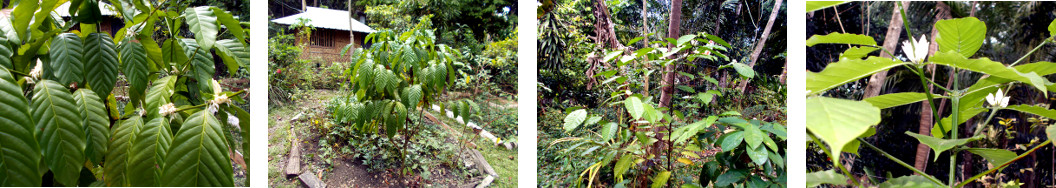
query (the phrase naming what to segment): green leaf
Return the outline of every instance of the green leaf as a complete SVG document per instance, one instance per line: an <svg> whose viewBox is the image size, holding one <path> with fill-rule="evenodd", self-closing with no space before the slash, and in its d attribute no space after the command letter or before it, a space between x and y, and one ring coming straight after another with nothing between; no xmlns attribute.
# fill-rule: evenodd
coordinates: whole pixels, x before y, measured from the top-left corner
<svg viewBox="0 0 1056 188"><path fill-rule="evenodd" d="M699 175L698 181L700 184L705 186L709 184L719 176L723 169L717 161L710 161L705 163L701 169L701 173Z"/></svg>
<svg viewBox="0 0 1056 188"><path fill-rule="evenodd" d="M985 23L974 17L967 17L963 18L938 20L935 24L935 29L938 30L938 35L935 39L939 47L939 51L944 52L954 51L959 53L965 57L970 57L978 51L984 41L987 30Z"/></svg>
<svg viewBox="0 0 1056 188"><path fill-rule="evenodd" d="M806 12L811 12L831 7L839 5L848 2L846 1L806 1ZM807 187L811 187L813 186L809 186Z"/></svg>
<svg viewBox="0 0 1056 188"><path fill-rule="evenodd" d="M664 171L659 173L652 179L652 183L651 187L653 188L657 188L664 187L667 183L671 175L671 171Z"/></svg>
<svg viewBox="0 0 1056 188"><path fill-rule="evenodd" d="M250 59L249 49L242 44L236 41L229 39L225 39L216 42L215 49L217 49L217 53L221 58L228 70L233 72L238 70L241 67L248 67Z"/></svg>
<svg viewBox="0 0 1056 188"><path fill-rule="evenodd" d="M1006 109L1014 110L1026 113L1028 113L1041 116L1052 119L1056 119L1056 110L1051 110L1044 107L1039 106L1023 105L1010 105L1012 106L1007 106Z"/></svg>
<svg viewBox="0 0 1056 188"><path fill-rule="evenodd" d="M695 93L696 91L691 87L679 85L680 86L676 86L677 89L678 87L678 89L688 93Z"/></svg>
<svg viewBox="0 0 1056 188"><path fill-rule="evenodd" d="M1047 127L1045 131L1047 135L1047 138L1050 140L1056 141L1056 125L1051 125Z"/></svg>
<svg viewBox="0 0 1056 188"><path fill-rule="evenodd" d="M49 52L50 63L46 63L60 84L67 85L74 82L83 82L84 78L85 63L81 60L85 58L83 53L84 48L81 38L73 33L63 33L65 34L56 35L52 40Z"/></svg>
<svg viewBox="0 0 1056 188"><path fill-rule="evenodd" d="M644 112L643 105L642 101L637 97L636 96L632 96L627 98L624 102L625 107L626 109L633 119L633 120L637 120L641 118Z"/></svg>
<svg viewBox="0 0 1056 188"><path fill-rule="evenodd" d="M624 52L622 51L613 51L606 53L606 54L603 59L603 62L610 62L617 57L618 57Z"/></svg>
<svg viewBox="0 0 1056 188"><path fill-rule="evenodd" d="M624 154L617 162L613 172L614 172L614 176L621 180L623 179L622 175L626 173L626 171L631 168L630 167L635 159L633 155L628 154Z"/></svg>
<svg viewBox="0 0 1056 188"><path fill-rule="evenodd" d="M13 68L13 63L11 57L14 56L14 51L10 45L9 39L4 38L4 36L0 34L0 67L7 69ZM3 23L4 18L0 18L0 33L2 33Z"/></svg>
<svg viewBox="0 0 1056 188"><path fill-rule="evenodd" d="M957 139L943 139L937 138L930 136L922 135L907 131L906 134L912 136L916 138L922 143L932 148L935 152L934 156L934 160L937 160L938 157L942 152L967 143L974 140L980 139L980 137L965 138Z"/></svg>
<svg viewBox="0 0 1056 188"><path fill-rule="evenodd" d="M213 11L216 16L216 20L225 27L228 31L230 33L239 40L238 43L242 44L242 41L248 41L245 36L245 32L241 26L239 21L233 17L233 15L227 11L216 7L210 7Z"/></svg>
<svg viewBox="0 0 1056 188"><path fill-rule="evenodd" d="M146 104L144 108L146 111L147 117L156 117L159 113L159 107L166 104L170 103L170 98L174 93L175 84L177 80L175 76L169 76L155 80L154 80L153 84L147 93L146 100Z"/></svg>
<svg viewBox="0 0 1056 188"><path fill-rule="evenodd" d="M172 65L177 64L181 65L185 62L190 61L184 50L180 42L183 39L175 38L169 38L163 43L162 48L162 58L164 62L163 64L171 66Z"/></svg>
<svg viewBox="0 0 1056 188"><path fill-rule="evenodd" d="M619 125L615 123L610 122L605 124L603 124L601 132L603 141L604 140L608 140L614 138L619 129Z"/></svg>
<svg viewBox="0 0 1056 188"><path fill-rule="evenodd" d="M943 187L935 184L925 177L917 175L913 175L911 176L905 176L897 178L891 179L879 185L880 188L938 188Z"/></svg>
<svg viewBox="0 0 1056 188"><path fill-rule="evenodd" d="M117 81L118 71L120 64L117 51L114 43L110 37L104 33L92 33L87 36L84 43L85 69L84 74L87 86L97 93L100 98L105 98L109 95Z"/></svg>
<svg viewBox="0 0 1056 188"><path fill-rule="evenodd" d="M1050 23L1048 27L1048 31L1050 32L1050 38L1054 36L1056 36L1056 20L1055 20L1051 22Z"/></svg>
<svg viewBox="0 0 1056 188"><path fill-rule="evenodd" d="M744 132L744 140L749 147L749 149L758 147L764 141L763 137L768 136L761 131L753 124L747 123L745 124L736 124L743 128Z"/></svg>
<svg viewBox="0 0 1056 188"><path fill-rule="evenodd" d="M43 150L43 161L55 175L56 181L61 184L70 186L77 185L78 175L85 161L84 150L86 146L86 138L84 130L81 125L80 117L73 98L67 89L57 82L49 80L43 80L38 82L34 88L32 100L32 116L37 123L35 128L38 141Z"/></svg>
<svg viewBox="0 0 1056 188"><path fill-rule="evenodd" d="M143 126L142 118L138 116L134 116L130 118L122 121L112 129L112 137L109 143L108 150L106 157L106 163L104 163L104 173L108 176L104 179L107 186L131 186L131 165L133 162L132 155L136 153L133 147L135 144L137 134Z"/></svg>
<svg viewBox="0 0 1056 188"><path fill-rule="evenodd" d="M185 55L191 58L191 64L190 75L198 81L199 92L204 93L212 93L211 84L212 76L214 75L215 69L213 59L209 52L210 48L200 47L194 40L186 39L182 39L181 41L183 45Z"/></svg>
<svg viewBox="0 0 1056 188"><path fill-rule="evenodd" d="M1005 163L1017 157L1017 154L1011 151L1006 150L1002 149L980 148L970 148L965 150L970 152L981 156L987 160L995 167Z"/></svg>
<svg viewBox="0 0 1056 188"><path fill-rule="evenodd" d="M1046 86L1050 84L1048 81L1037 74L1033 72L1023 73L1013 68L1007 67L999 62L992 61L988 58L972 59L968 59L961 55L953 52L938 52L930 58L930 62L937 64L958 68L965 69L972 71L1022 82L1032 85L1040 91L1046 91Z"/></svg>
<svg viewBox="0 0 1056 188"><path fill-rule="evenodd" d="M677 45L683 45L687 42L691 41L696 38L697 35L686 35L679 37L677 40Z"/></svg>
<svg viewBox="0 0 1056 188"><path fill-rule="evenodd" d="M807 173L805 177L806 181L807 187L816 187L824 184L835 185L843 186L848 184L849 179L845 176L831 169L829 170Z"/></svg>
<svg viewBox="0 0 1056 188"><path fill-rule="evenodd" d="M809 38L805 42L808 47L811 47L818 44L851 44L858 45L877 46L876 41L872 37L864 35L857 34L837 33L834 32L827 35L814 35Z"/></svg>
<svg viewBox="0 0 1056 188"><path fill-rule="evenodd" d="M846 50L844 53L840 54L839 59L849 58L850 59L860 59L867 56L871 53L879 49L879 48L875 47L863 46L858 46L856 47L852 47Z"/></svg>
<svg viewBox="0 0 1056 188"><path fill-rule="evenodd" d="M717 179L715 183L716 187L723 187L745 180L746 176L748 175L746 171L741 169L736 169L738 170L729 170L725 173L719 176Z"/></svg>
<svg viewBox="0 0 1056 188"><path fill-rule="evenodd" d="M200 46L205 49L212 49L217 37L218 31L217 17L209 6L201 6L203 7L186 8L182 15L186 20L189 30L194 33L195 39Z"/></svg>
<svg viewBox="0 0 1056 188"><path fill-rule="evenodd" d="M807 119L806 124L807 129L823 141L827 143L832 151L838 151L850 142L856 139L865 133L873 125L880 123L880 109L873 106L866 102L824 97L807 98L806 105L806 115ZM832 152L832 161L839 161L840 156L840 152Z"/></svg>
<svg viewBox="0 0 1056 188"><path fill-rule="evenodd" d="M718 139L722 142L720 142L720 148L721 146L723 152L727 152L731 151L737 147L742 142L744 137L743 136L744 132L742 131L735 131L722 136L724 138Z"/></svg>
<svg viewBox="0 0 1056 188"><path fill-rule="evenodd" d="M80 89L73 93L73 97L76 102L77 108L79 112L83 130L86 136L86 147L84 151L86 157L92 162L96 164L101 163L104 156L107 151L107 142L110 138L109 121L107 117L106 108L101 99L93 91L86 89Z"/></svg>
<svg viewBox="0 0 1056 188"><path fill-rule="evenodd" d="M811 72L807 72L806 79L806 88L808 91L808 95L813 95L818 94L830 89L862 78L907 63L900 61L896 61L886 58L872 56L865 60L855 59L842 59L838 62L829 64L822 72L817 73Z"/></svg>
<svg viewBox="0 0 1056 188"><path fill-rule="evenodd" d="M136 140L133 144L132 151L136 151L130 156L131 160L129 167L131 171L130 178L131 186L140 186L144 187L151 186L159 186L158 182L165 164L165 158L173 139L169 123L165 117L159 117L153 119L145 124L135 138ZM181 158L172 158L176 160Z"/></svg>
<svg viewBox="0 0 1056 188"><path fill-rule="evenodd" d="M0 68L0 106L4 106L0 110L0 129L5 134L0 134L0 150L5 151L0 153L0 186L21 186L32 187L41 186L41 170L39 166L41 158L41 149L35 139L33 122L30 118L30 108L28 100L23 96L21 88L13 78L6 68Z"/></svg>
<svg viewBox="0 0 1056 188"><path fill-rule="evenodd" d="M129 85L128 92L131 98L138 106L140 101L142 101L148 85L150 72L151 69L157 70L148 60L146 55L146 51L140 43L128 41L118 46L120 53L119 53L121 61L122 70Z"/></svg>
<svg viewBox="0 0 1056 188"><path fill-rule="evenodd" d="M422 90L420 85L416 84L405 88L403 92L400 96L404 98L404 102L405 106L411 107L413 108L417 106L419 102L423 99L423 95Z"/></svg>
<svg viewBox="0 0 1056 188"><path fill-rule="evenodd" d="M731 62L732 67L742 76L748 78L753 78L755 74L755 72L752 67L751 67L746 64L738 62Z"/></svg>
<svg viewBox="0 0 1056 188"><path fill-rule="evenodd" d="M200 187L217 186L233 187L233 172L228 151L229 146L226 145L220 124L209 111L204 110L196 113L187 118L173 139L172 144L165 158L170 159L178 158L182 160L166 160L160 186L196 186Z"/></svg>
<svg viewBox="0 0 1056 188"><path fill-rule="evenodd" d="M572 112L568 114L564 120L564 129L568 132L569 132L575 129L585 121L587 116L587 111L584 109L580 109Z"/></svg>
<svg viewBox="0 0 1056 188"><path fill-rule="evenodd" d="M901 93L894 93L881 95L864 99L863 101L869 102L874 106L880 109L884 109L894 107L910 104L922 101L927 100L927 93L907 92L903 92ZM933 95L937 99L946 97L939 95Z"/></svg>
<svg viewBox="0 0 1056 188"><path fill-rule="evenodd" d="M759 165L763 165L767 162L769 153L766 148L767 147L760 146L759 147L751 148L747 149L747 153L749 157L755 164Z"/></svg>
<svg viewBox="0 0 1056 188"><path fill-rule="evenodd" d="M934 124L931 132L933 137L938 138L944 138L944 135L952 130L953 123L952 122L951 117L948 116L940 120L942 124L942 128L936 128L940 125L938 123ZM983 108L970 108L972 109L962 110L960 113L959 120L956 125L959 125L964 123L969 119L979 114L988 110ZM966 99L962 98L962 102Z"/></svg>
<svg viewBox="0 0 1056 188"><path fill-rule="evenodd" d="M10 16L13 20L11 21L14 29L20 41L29 35L30 23L33 17L34 12L36 12L39 7L39 1L24 1L26 2L19 1L18 6L15 6Z"/></svg>

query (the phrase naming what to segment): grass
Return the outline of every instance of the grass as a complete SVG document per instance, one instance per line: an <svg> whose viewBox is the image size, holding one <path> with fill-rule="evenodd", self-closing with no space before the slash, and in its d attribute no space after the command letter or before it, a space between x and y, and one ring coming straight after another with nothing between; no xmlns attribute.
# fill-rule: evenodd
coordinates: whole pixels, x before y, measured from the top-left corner
<svg viewBox="0 0 1056 188"><path fill-rule="evenodd" d="M495 180L489 187L517 187L517 151L505 149L504 146L497 146L491 141L473 134L471 129L466 129L468 134L463 135L470 138L478 138L473 142L479 147L477 148L500 177ZM465 127L455 120L446 116L430 110L432 115L453 129L461 130Z"/></svg>

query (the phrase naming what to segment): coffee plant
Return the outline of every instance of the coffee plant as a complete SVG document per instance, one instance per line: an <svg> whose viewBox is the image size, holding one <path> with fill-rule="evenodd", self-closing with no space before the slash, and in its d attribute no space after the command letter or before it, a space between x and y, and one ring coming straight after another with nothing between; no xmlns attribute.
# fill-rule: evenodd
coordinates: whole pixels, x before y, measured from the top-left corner
<svg viewBox="0 0 1056 188"><path fill-rule="evenodd" d="M229 12L215 7L190 7L184 1L110 1L125 26L113 35L95 31L101 19L98 0L11 1L0 16L0 107L0 131L0 186L38 187L43 185L66 186L234 186L232 156L242 156L237 161L249 162L249 113L231 103L244 103L240 96L244 91L234 92L226 91L212 78L214 74L213 49L231 72L248 66L247 34ZM127 80L128 102L121 106L114 90L120 74ZM69 12L73 17L67 21L53 13L58 11ZM222 28L235 39L218 39ZM233 132L240 132L241 151L235 146L237 137ZM60 4L71 3L69 11L56 9ZM248 178L248 166L242 166Z"/></svg>
<svg viewBox="0 0 1056 188"><path fill-rule="evenodd" d="M1000 148L987 148L972 144L987 137L985 130L995 131L991 121L997 111L1010 111L1041 116L1047 118L1056 118L1056 112L1045 105L1019 104L1011 106L1005 92L1016 86L1035 89L1047 96L1049 91L1056 91L1052 82L1043 77L1056 73L1056 64L1049 62L1025 63L1021 61L1042 46L1053 43L1056 35L1056 22L1052 22L1048 28L1050 36L1037 48L1011 64L993 61L986 57L972 58L987 39L987 25L975 17L940 20L934 26L938 33L935 39L939 50L929 56L928 47L930 43L925 35L901 43L905 59L878 45L876 40L866 35L846 33L835 33L811 36L806 42L807 47L824 44L853 45L839 57L839 61L828 64L822 72L807 72L806 127L810 142L819 147L831 160L835 169L808 173L807 180L808 188L824 184L861 186L865 184L852 176L846 167L839 162L844 153L857 154L862 146L879 153L916 174L894 178L879 183L879 187L962 187L992 173L997 172L1043 147L1051 147L1050 143L1056 139L1056 126L1049 125L1044 128L1048 140L1019 153ZM936 98L951 101L950 115L935 122L930 135L923 135L911 132L904 132L933 150L931 161L937 161L941 153L948 153L949 173L947 180L941 180L899 159L863 139L874 135L877 131L875 126L881 122L881 110L928 100L935 110ZM907 92L886 94L859 100L844 99L825 96L826 91L884 70L902 67L918 76L925 92ZM964 152L981 156L990 164L989 169L957 182L957 157ZM925 76L925 70L928 65L950 68L953 72L968 71L984 75L981 79L968 84L956 73L952 74L951 85L944 86ZM899 58L892 59L868 55L878 50L882 53ZM979 119L982 123L975 126L964 123L972 119ZM905 20L905 7L900 7L901 15ZM906 28L910 28L908 22L904 22Z"/></svg>
<svg viewBox="0 0 1056 188"><path fill-rule="evenodd" d="M378 134L386 136L390 142L395 142L396 135L403 136L403 144L392 143L402 163L407 156L408 143L419 131L420 125L411 125L406 122L412 121L408 116L418 110L419 120L423 110L428 109L433 105L444 105L438 99L455 80L454 66L460 64L456 59L459 52L443 44L435 44L433 32L420 24L413 29L399 34L389 30L378 31L367 36L365 41L373 45L368 49L355 49L350 52L347 46L343 52L351 53L351 67L344 72L349 78L347 84L351 91L340 101L330 107L332 116L343 127L339 128L358 135L371 134ZM410 169L404 168L402 172L406 172Z"/></svg>
<svg viewBox="0 0 1056 188"><path fill-rule="evenodd" d="M696 108L683 108L696 115L687 117L682 111L667 107L657 107L652 98L639 93L632 93L630 89L643 87L643 77L656 71L654 67L663 67L671 63L688 64L698 58L730 61L723 53L730 45L716 36L708 34L693 34L651 43L657 46L668 46L672 48L645 48L634 51L617 50L606 53L602 61L607 63L616 60L616 68L602 71L599 76L606 79L599 87L608 87L612 91L604 101L605 105L618 108L615 122L607 120L607 112L591 114L592 109L574 107L566 109L563 127L566 132L585 131L589 133L571 137L560 138L550 143L547 147L556 147L560 143L571 143L569 147L562 149L564 155L585 157L590 160L586 166L572 166L581 171L576 185L590 187L607 185L617 187L662 187L680 184L684 187L713 187L768 186L783 187L785 183L784 152L783 146L787 131L781 124L756 120L745 120L738 111L730 111L718 114L704 114L698 107L710 105L715 97L721 97L721 92L714 90L698 92L687 86L680 86L678 90L691 93L682 99ZM744 78L754 77L754 71L744 64L733 61L717 69L732 67ZM696 76L685 72L677 72L681 75ZM640 37L630 41L629 46L638 41Z"/></svg>

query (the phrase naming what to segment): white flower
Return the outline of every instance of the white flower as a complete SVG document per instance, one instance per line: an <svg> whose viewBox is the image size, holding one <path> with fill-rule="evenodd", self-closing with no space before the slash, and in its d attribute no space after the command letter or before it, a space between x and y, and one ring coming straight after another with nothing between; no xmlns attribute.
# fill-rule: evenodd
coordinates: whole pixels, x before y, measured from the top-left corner
<svg viewBox="0 0 1056 188"><path fill-rule="evenodd" d="M931 43L927 40L926 35L921 35L920 39L915 42L911 39L902 42L902 48L908 59L915 63L921 63L926 57L928 53L928 49Z"/></svg>
<svg viewBox="0 0 1056 188"><path fill-rule="evenodd" d="M175 108L173 103L170 103L163 105L160 107L159 108L159 114L161 114L163 116L167 116L174 113L174 112L178 110Z"/></svg>
<svg viewBox="0 0 1056 188"><path fill-rule="evenodd" d="M997 94L993 93L987 95L986 99L989 104L993 107L997 107L1002 108L1007 107L1009 100L1010 97L1006 96L1004 96L1004 92L1000 89L995 93Z"/></svg>
<svg viewBox="0 0 1056 188"><path fill-rule="evenodd" d="M42 73L42 62L38 59L37 63L34 68L30 71L29 76L35 79L39 79L41 77Z"/></svg>

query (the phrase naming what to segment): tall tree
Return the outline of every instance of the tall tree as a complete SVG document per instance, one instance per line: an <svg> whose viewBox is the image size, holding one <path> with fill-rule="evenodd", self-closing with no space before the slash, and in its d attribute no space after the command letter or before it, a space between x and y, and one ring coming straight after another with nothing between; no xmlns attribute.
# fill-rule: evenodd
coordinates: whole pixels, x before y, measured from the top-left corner
<svg viewBox="0 0 1056 188"><path fill-rule="evenodd" d="M355 21L353 9L354 0L348 0L347 3L348 12L349 20L349 30L350 44L352 45L349 49L349 57L352 58L351 54L354 50L356 46L355 44L354 31L352 27Z"/></svg>
<svg viewBox="0 0 1056 188"><path fill-rule="evenodd" d="M649 38L648 19L647 14L648 16L648 9L647 11L648 4L647 0L642 0L642 9L641 13L642 19L642 35L644 43L643 44L643 48L647 48L649 43ZM642 91L643 96L648 97L649 95L649 89L650 77L647 73L643 78L643 93ZM645 66L649 67L649 64L645 62Z"/></svg>
<svg viewBox="0 0 1056 188"><path fill-rule="evenodd" d="M783 0L777 0L775 3L767 24L753 52L750 57L750 60L748 64L749 67L754 67L755 64L761 52L765 46L766 42L768 38L772 27L776 19L780 9ZM743 82L739 85L738 90L743 93L747 85L750 81L750 79Z"/></svg>
<svg viewBox="0 0 1056 188"><path fill-rule="evenodd" d="M900 35L903 30L903 21L898 10L893 10L884 42L884 49L891 52L894 52L899 41ZM871 76L869 82L866 87L862 99L879 95L881 89L886 79L888 71L881 71ZM888 58L893 58L886 53L881 53L881 57ZM901 2L904 7L909 5L909 2Z"/></svg>
<svg viewBox="0 0 1056 188"><path fill-rule="evenodd" d="M661 94L659 102L660 107L669 107L673 92L675 77L675 68L674 63L668 63L664 68L664 74L661 83ZM668 33L667 38L679 38L681 34L680 33L682 0L671 0L671 7L669 17ZM673 48L675 44L670 44L669 48Z"/></svg>

